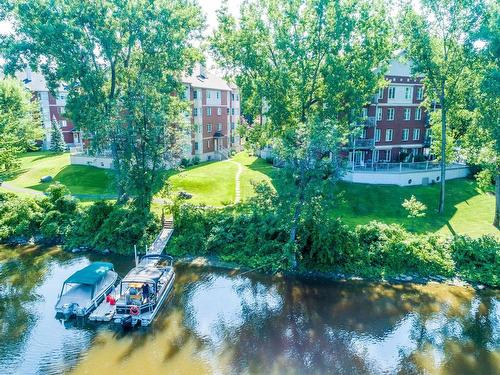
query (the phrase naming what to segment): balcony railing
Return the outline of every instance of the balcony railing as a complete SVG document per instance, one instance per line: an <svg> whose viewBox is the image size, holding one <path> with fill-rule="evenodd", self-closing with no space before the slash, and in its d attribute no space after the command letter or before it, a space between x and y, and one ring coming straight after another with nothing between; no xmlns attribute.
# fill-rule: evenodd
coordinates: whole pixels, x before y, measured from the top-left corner
<svg viewBox="0 0 500 375"><path fill-rule="evenodd" d="M354 141L352 140L349 141L349 147L352 148L373 148L375 143L374 140L375 139L370 139L356 138Z"/></svg>
<svg viewBox="0 0 500 375"><path fill-rule="evenodd" d="M431 137L426 137L423 142L423 146L427 148L431 146Z"/></svg>
<svg viewBox="0 0 500 375"><path fill-rule="evenodd" d="M351 160L347 165L347 170L363 172L379 172L402 173L410 171L416 171L439 170L442 163L435 161L413 162L385 162L381 161L377 162L367 161L369 162L357 161L353 167ZM465 164L454 163L456 164L448 164L446 169L463 168Z"/></svg>

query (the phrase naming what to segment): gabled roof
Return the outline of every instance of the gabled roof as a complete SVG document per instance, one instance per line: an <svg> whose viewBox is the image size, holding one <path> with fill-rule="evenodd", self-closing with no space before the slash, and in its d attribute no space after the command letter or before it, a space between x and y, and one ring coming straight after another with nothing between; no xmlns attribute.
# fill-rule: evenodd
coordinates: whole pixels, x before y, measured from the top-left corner
<svg viewBox="0 0 500 375"><path fill-rule="evenodd" d="M70 283L90 285L94 285L98 283L103 277L105 277L108 271L113 270L113 264L108 262L95 262L82 269L72 274L69 278L65 280L65 283Z"/></svg>
<svg viewBox="0 0 500 375"><path fill-rule="evenodd" d="M232 89L228 83L223 79L211 73L205 68L202 65L198 64L193 68L193 71L191 75L185 75L182 79L183 82L189 84L194 87L200 88L231 91Z"/></svg>

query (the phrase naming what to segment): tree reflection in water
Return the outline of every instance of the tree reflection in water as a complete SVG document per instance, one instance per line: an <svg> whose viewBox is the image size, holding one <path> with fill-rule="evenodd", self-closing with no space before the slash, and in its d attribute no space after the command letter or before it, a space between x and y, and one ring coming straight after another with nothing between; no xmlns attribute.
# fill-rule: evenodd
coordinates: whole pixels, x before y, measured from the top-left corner
<svg viewBox="0 0 500 375"><path fill-rule="evenodd" d="M63 325L54 319L53 304L62 282L71 273L91 261L102 259L96 255L74 256L51 249L52 253L30 249L0 249L0 274L2 283L0 311L2 341L0 345L0 370L9 369L13 373L107 373L134 374L142 373L211 374L321 374L325 373L346 374L497 374L500 367L500 311L499 292L492 290L477 292L470 288L434 284L422 285L391 285L357 282L330 282L238 273L201 267L177 266L175 290L172 297L152 326L125 333L117 326L82 322ZM133 266L133 260L114 256L111 260L122 277Z"/></svg>

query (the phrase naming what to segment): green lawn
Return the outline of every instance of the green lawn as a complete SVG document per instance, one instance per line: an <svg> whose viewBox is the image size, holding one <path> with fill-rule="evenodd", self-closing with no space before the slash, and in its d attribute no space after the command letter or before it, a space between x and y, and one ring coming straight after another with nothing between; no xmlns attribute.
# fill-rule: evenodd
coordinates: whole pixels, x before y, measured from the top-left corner
<svg viewBox="0 0 500 375"><path fill-rule="evenodd" d="M190 167L181 172L175 172L169 173L168 180L172 185L174 192L186 191L194 196L188 202L195 204L204 204L214 206L222 206L234 203L235 195L235 177L238 166L226 160L222 162L209 162Z"/></svg>
<svg viewBox="0 0 500 375"><path fill-rule="evenodd" d="M419 232L455 233L476 236L484 234L493 234L499 237L499 231L491 225L494 207L494 196L480 193L472 180L462 179L447 182L446 210L444 216L436 213L439 185L420 187L403 187L383 185L368 185L339 182L335 188L338 194L337 205L332 214L341 217L345 222L353 225L366 223L372 220L401 224L408 228L412 227ZM113 196L112 181L112 172L94 167L69 165L69 154L56 154L48 152L26 153L21 159L21 168L8 176L0 176L11 185L43 191L49 185L38 182L42 176L49 175L69 188L71 192L87 200L97 199L107 195ZM235 198L235 177L238 166L230 161L202 163L179 172L169 172L167 176L175 192L186 191L194 196L188 202L215 206L222 206L233 203ZM246 200L254 194L252 182L269 181L279 192L288 188L282 181L279 169L274 168L264 160L251 156L244 152L236 155L231 160L242 164L243 168L240 178L241 199ZM418 219L414 225L410 222L401 204L405 198L409 198L412 194L428 207L426 217Z"/></svg>
<svg viewBox="0 0 500 375"><path fill-rule="evenodd" d="M66 185L73 194L80 195L108 195L113 194L112 183L112 172L95 167L79 165L70 165L70 153L32 152L23 155L20 159L21 164L20 169L9 175L3 177L6 182L17 187L27 188L42 191L46 189L50 184L48 183L40 183L40 178L48 175L52 176L54 180Z"/></svg>

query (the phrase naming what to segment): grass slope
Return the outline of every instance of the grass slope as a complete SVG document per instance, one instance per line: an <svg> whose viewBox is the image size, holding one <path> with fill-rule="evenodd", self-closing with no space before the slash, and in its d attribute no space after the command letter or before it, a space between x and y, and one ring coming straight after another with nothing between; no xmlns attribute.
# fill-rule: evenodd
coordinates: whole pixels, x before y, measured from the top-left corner
<svg viewBox="0 0 500 375"><path fill-rule="evenodd" d="M399 223L418 232L436 232L446 234L468 234L472 236L487 234L500 235L498 230L492 226L494 203L494 195L479 193L473 180L461 179L447 182L446 210L444 215L440 215L436 212L439 186L402 187L386 185L368 185L339 182L335 188L338 194L338 203L332 214L342 218L345 222L354 225L376 220L388 223ZM70 165L69 153L57 154L49 152L26 153L21 158L21 168L16 172L0 177L14 186L40 190L46 189L49 185L38 182L42 176L49 175L69 188L71 192L89 200L113 194L111 171L88 166ZM191 203L221 206L233 203L235 198L235 177L238 166L230 161L204 163L187 168L181 172L175 171L167 173L167 177L172 184L174 191L186 191L192 194ZM240 189L242 201L254 195L253 182L268 181L279 191L288 188L280 178L280 170L273 167L264 160L243 152L236 155L232 160L243 165L243 170L240 179ZM412 223L401 205L404 199L409 198L412 194L428 207L426 216Z"/></svg>
<svg viewBox="0 0 500 375"><path fill-rule="evenodd" d="M54 180L66 185L73 194L90 195L106 195L113 194L112 183L112 172L95 167L79 165L70 165L70 153L32 152L23 155L20 159L21 164L19 169L9 175L4 176L5 181L15 186L42 191L48 187L51 183L40 183L40 178L48 175L52 176Z"/></svg>
<svg viewBox="0 0 500 375"><path fill-rule="evenodd" d="M171 184L174 192L186 191L194 196L188 202L195 204L204 204L212 206L222 206L232 204L235 198L235 177L238 166L227 161L222 162L214 162L204 163L187 168L181 172L172 172L168 174L168 180Z"/></svg>

